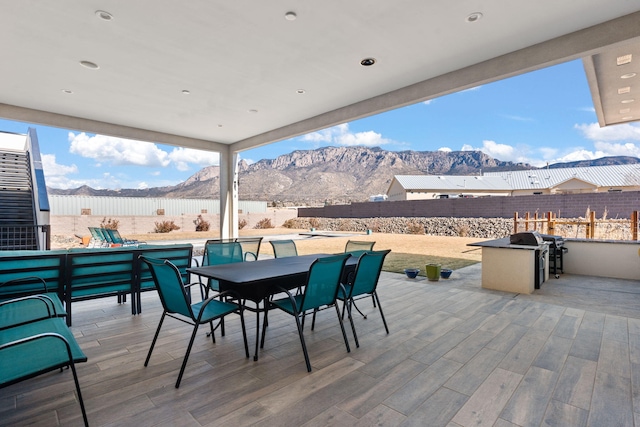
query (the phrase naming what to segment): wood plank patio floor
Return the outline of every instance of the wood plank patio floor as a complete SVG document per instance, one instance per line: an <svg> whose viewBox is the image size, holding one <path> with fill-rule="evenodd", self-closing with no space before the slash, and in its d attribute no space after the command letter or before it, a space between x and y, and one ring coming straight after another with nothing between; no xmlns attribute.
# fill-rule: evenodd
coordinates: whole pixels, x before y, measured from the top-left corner
<svg viewBox="0 0 640 427"><path fill-rule="evenodd" d="M143 314L131 317L129 304L116 305L114 298L78 303L74 308L74 333L90 360L78 366L79 378L91 426L329 426L588 426L640 426L640 291L639 282L566 275L547 281L534 295L518 295L480 289L480 264L455 271L451 279L434 282L406 279L402 274L382 273L379 293L390 330L388 336L369 298L357 304L369 314L367 319L354 315L361 348L356 348L347 324L352 351L347 354L333 309L320 312L314 332L304 328L313 371L307 374L293 318L277 311L271 311L266 343L258 362L244 358L239 319L231 317L227 322L227 335L212 345L204 327L197 338L180 388L174 386L191 327L167 318L148 368L142 365L162 310L156 292L143 294ZM70 371L50 373L0 390L0 425L72 426L83 425ZM246 313L250 347L255 336L254 313Z"/></svg>

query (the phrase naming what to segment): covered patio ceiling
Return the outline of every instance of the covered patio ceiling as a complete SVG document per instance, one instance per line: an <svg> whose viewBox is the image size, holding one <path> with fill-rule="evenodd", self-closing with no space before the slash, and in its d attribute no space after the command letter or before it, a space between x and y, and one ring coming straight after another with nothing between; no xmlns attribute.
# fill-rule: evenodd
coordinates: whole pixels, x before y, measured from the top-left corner
<svg viewBox="0 0 640 427"><path fill-rule="evenodd" d="M364 0L310 2L285 0L259 1L192 0L188 2L61 0L55 2L1 0L0 31L2 42L0 117L8 119L193 148L234 153L555 64L583 58L601 126L640 119L640 3L628 0L520 1L459 2L410 0L392 2ZM618 65L618 58L631 54L631 61Z"/></svg>

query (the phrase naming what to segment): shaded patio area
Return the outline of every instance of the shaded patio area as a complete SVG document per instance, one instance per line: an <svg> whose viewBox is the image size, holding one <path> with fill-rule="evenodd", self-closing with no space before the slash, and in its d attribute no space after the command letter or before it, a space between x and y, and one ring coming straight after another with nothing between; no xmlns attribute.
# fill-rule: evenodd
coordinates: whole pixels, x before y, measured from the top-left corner
<svg viewBox="0 0 640 427"><path fill-rule="evenodd" d="M173 388L190 333L190 326L167 319L148 368L142 366L162 309L155 291L143 294L142 314L132 317L128 304L117 305L114 299L93 300L74 305L73 332L90 360L77 368L91 426L185 426L250 425L281 426L369 425L399 426L567 426L640 425L640 289L638 282L567 275L547 281L534 295L519 295L480 289L481 264L454 271L452 279L435 282L408 279L402 274L382 273L379 292L391 334L386 335L380 318L367 299L357 304L369 314L366 320L355 313L361 348L356 348L350 331L351 353L346 352L333 310L320 312L314 332L304 328L313 371L307 374L293 318L273 310L264 347L257 362L244 357L239 318L227 320L227 335L213 345L202 330L196 340L180 389ZM0 390L0 425L83 425L70 372L52 373ZM255 333L254 314L247 313L248 332L251 343Z"/></svg>

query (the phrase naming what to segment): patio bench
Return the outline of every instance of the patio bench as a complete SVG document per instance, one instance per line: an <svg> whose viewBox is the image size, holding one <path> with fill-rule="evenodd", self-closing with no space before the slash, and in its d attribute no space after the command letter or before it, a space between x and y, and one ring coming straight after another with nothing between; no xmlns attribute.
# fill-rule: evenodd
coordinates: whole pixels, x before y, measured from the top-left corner
<svg viewBox="0 0 640 427"><path fill-rule="evenodd" d="M75 363L86 362L87 358L62 318L52 317L47 304L40 296L29 296L18 299L5 301L0 304L0 321L5 327L0 330L0 362L0 388L4 388L17 383L45 373L66 367L70 368L73 374L77 395L81 408L85 427L88 422L79 384L75 367ZM33 304L27 313L21 307L24 302L29 299L33 300ZM12 322L16 317L18 311L21 320L13 325ZM26 313L32 318L27 320L23 319Z"/></svg>
<svg viewBox="0 0 640 427"><path fill-rule="evenodd" d="M113 296L117 296L119 302L126 302L127 296L131 297L131 314L140 314L140 293L146 291L155 289L148 267L139 259L140 254L156 258L168 259L178 266L186 284L188 276L186 269L190 266L193 249L192 244L174 244L172 245L140 245L136 247L96 248L76 248L65 250L35 251L0 251L0 301L29 295L40 294L51 300L52 311L58 316L66 316L68 326L72 321L72 302ZM34 303L28 300L25 305Z"/></svg>
<svg viewBox="0 0 640 427"><path fill-rule="evenodd" d="M49 302L49 307L55 316L67 316L62 303L64 290L63 284L66 250L52 250L50 251L0 251L0 301L38 294L43 295L45 300ZM29 307L35 301L27 299L20 305L28 312Z"/></svg>
<svg viewBox="0 0 640 427"><path fill-rule="evenodd" d="M67 313L67 324L71 326L72 318L72 302L81 301L113 296L117 296L119 302L126 301L126 296L131 295L131 314L137 314L135 303L134 249L130 248L96 248L92 249L80 248L73 248L68 250L66 259L64 300Z"/></svg>

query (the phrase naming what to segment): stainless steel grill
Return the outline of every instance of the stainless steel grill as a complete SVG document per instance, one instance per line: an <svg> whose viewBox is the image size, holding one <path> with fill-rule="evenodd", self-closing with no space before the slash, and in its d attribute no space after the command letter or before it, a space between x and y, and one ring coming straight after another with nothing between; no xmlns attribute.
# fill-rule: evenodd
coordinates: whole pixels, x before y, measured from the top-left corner
<svg viewBox="0 0 640 427"><path fill-rule="evenodd" d="M564 247L564 238L560 236L544 234L541 236L543 240L549 243L549 271L553 273L556 279L560 277L558 271L563 274L563 258L564 254L568 252L568 248Z"/></svg>

